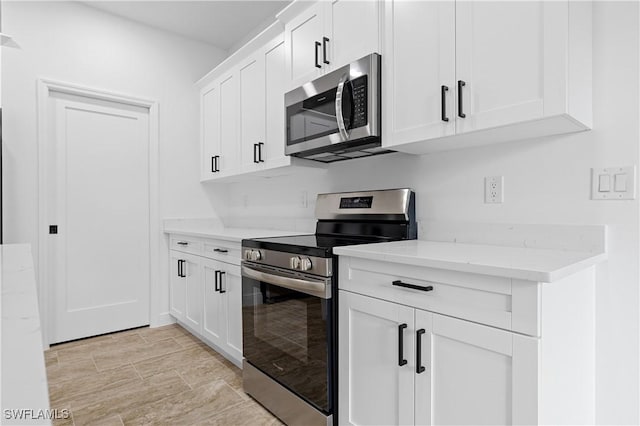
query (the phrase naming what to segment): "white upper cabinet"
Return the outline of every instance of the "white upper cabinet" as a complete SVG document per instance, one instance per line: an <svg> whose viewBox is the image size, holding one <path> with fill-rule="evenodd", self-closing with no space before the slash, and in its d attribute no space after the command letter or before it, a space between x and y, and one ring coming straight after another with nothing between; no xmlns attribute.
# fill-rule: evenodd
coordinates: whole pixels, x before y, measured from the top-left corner
<svg viewBox="0 0 640 426"><path fill-rule="evenodd" d="M484 2L458 1L456 5L456 75L459 93L456 123L458 133L494 127L512 123L540 118L544 116L544 95L545 51L553 50L555 42L550 36L546 40L549 45L545 46L545 31L554 31L544 20L545 2ZM551 68L555 64L545 64Z"/></svg>
<svg viewBox="0 0 640 426"><path fill-rule="evenodd" d="M381 3L377 1L338 0L320 2L325 5L325 26L324 37L330 39L322 45L326 47L326 59L331 70L339 68L374 52L379 53L380 49L379 36ZM324 51L321 58L325 59Z"/></svg>
<svg viewBox="0 0 640 426"><path fill-rule="evenodd" d="M219 86L215 84L204 89L201 93L201 131L202 143L201 164L202 162L201 175L203 178L211 176L215 173L215 157L220 151L220 129L219 125L220 115L219 109L220 105L219 90Z"/></svg>
<svg viewBox="0 0 640 426"><path fill-rule="evenodd" d="M294 14L286 9L277 17L285 23L285 34L287 90L295 88L321 75L375 52L379 52L380 24L380 10L383 3L376 1L366 1L335 0L331 1L318 1L297 14ZM294 8L304 7L306 2L298 2L290 5Z"/></svg>
<svg viewBox="0 0 640 426"><path fill-rule="evenodd" d="M312 80L320 74L325 64L322 55L324 25L324 17L323 2L318 2L286 24L285 29L285 40L287 55L287 67L286 71L289 81L292 86L297 86L308 81ZM327 43L325 40L325 50Z"/></svg>
<svg viewBox="0 0 640 426"><path fill-rule="evenodd" d="M201 106L202 181L211 180L229 182L245 180L255 177L287 174L301 168L317 167L321 164L284 155L285 139L285 115L284 96L287 79L286 72L286 54L283 34L278 24L274 24L201 80L200 100Z"/></svg>
<svg viewBox="0 0 640 426"><path fill-rule="evenodd" d="M269 162L282 158L286 158L284 153L285 129L285 118L284 97L286 78L284 71L286 65L284 40L279 39L267 46L264 52L265 82L265 143L262 153L261 161Z"/></svg>
<svg viewBox="0 0 640 426"><path fill-rule="evenodd" d="M558 1L492 2L457 1L453 2L405 2L390 0L385 7L384 93L389 102L385 107L383 145L396 150L417 154L588 130L591 125L591 6L589 2Z"/></svg>
<svg viewBox="0 0 640 426"><path fill-rule="evenodd" d="M385 3L385 28L394 35L386 37L383 59L383 97L388 100L383 103L384 122L383 131L383 141L392 140L394 145L446 136L455 134L455 28L455 3L448 1L441 2L423 1L397 1Z"/></svg>
<svg viewBox="0 0 640 426"><path fill-rule="evenodd" d="M238 97L238 75L234 73L223 77L220 83L220 119L219 123L220 133L220 149L218 163L218 171L222 172L236 168L239 163L239 159L240 151L237 137L238 133L239 112Z"/></svg>
<svg viewBox="0 0 640 426"><path fill-rule="evenodd" d="M240 130L241 162L243 167L251 166L259 163L259 144L264 144L265 135L264 131L265 125L265 107L264 103L265 89L265 75L263 55L259 54L253 56L239 67L238 75L240 84L239 90L240 108Z"/></svg>

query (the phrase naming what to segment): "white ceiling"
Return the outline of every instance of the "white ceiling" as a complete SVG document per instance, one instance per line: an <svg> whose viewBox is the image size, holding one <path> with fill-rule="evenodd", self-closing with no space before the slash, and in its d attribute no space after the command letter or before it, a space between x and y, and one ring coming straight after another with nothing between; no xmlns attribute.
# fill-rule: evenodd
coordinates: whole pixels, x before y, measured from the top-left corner
<svg viewBox="0 0 640 426"><path fill-rule="evenodd" d="M285 7L291 1L251 1L247 0L225 1L190 1L186 0L162 1L139 1L84 1L87 5L128 19L190 38L206 42L228 50L249 36L254 35L256 28L265 26L270 21L275 21L275 14Z"/></svg>

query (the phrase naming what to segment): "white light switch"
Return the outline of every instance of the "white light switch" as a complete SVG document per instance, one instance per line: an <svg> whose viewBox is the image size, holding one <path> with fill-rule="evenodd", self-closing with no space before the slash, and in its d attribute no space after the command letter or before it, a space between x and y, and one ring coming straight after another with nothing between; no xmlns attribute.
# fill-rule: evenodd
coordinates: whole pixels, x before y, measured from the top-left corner
<svg viewBox="0 0 640 426"><path fill-rule="evenodd" d="M593 200L624 200L635 199L636 173L636 166L628 166L624 167L592 168L592 190L591 192Z"/></svg>
<svg viewBox="0 0 640 426"><path fill-rule="evenodd" d="M599 175L599 184L598 191L601 192L609 192L611 191L610 182L610 176L607 174L603 174Z"/></svg>
<svg viewBox="0 0 640 426"><path fill-rule="evenodd" d="M626 173L618 173L620 174L615 174L614 179L614 186L615 192L626 192L627 184L627 177Z"/></svg>

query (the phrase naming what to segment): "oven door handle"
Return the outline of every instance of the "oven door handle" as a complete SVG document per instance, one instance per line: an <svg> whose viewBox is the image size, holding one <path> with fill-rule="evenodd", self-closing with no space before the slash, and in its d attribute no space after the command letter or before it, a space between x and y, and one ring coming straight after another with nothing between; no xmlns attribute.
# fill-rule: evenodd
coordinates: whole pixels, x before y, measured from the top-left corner
<svg viewBox="0 0 640 426"><path fill-rule="evenodd" d="M272 271L268 271L259 270L242 264L242 276L289 289L297 291L324 299L331 299L331 289L330 280L323 281L319 280L311 280L294 278L278 274Z"/></svg>
<svg viewBox="0 0 640 426"><path fill-rule="evenodd" d="M336 94L335 105L337 123L339 131L343 141L349 140L349 133L345 125L344 121L344 117L342 113L342 107L343 99L344 87L347 82L349 75L345 73L339 81Z"/></svg>

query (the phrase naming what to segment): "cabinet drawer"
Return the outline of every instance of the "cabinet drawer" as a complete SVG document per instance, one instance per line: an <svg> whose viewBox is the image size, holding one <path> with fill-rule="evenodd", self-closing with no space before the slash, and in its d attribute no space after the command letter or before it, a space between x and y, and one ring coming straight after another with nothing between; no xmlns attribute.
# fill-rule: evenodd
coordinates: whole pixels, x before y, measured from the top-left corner
<svg viewBox="0 0 640 426"><path fill-rule="evenodd" d="M204 242L203 253L205 257L239 265L241 260L241 245L239 242L235 242L222 240L207 240Z"/></svg>
<svg viewBox="0 0 640 426"><path fill-rule="evenodd" d="M345 290L421 309L500 328L537 336L539 335L539 300L538 283L519 281L515 286L509 278L488 276L375 261L340 256L339 288Z"/></svg>
<svg viewBox="0 0 640 426"><path fill-rule="evenodd" d="M171 235L170 240L170 249L186 253L189 253L198 255L202 255L203 246L201 241L194 237L185 236L179 235Z"/></svg>

